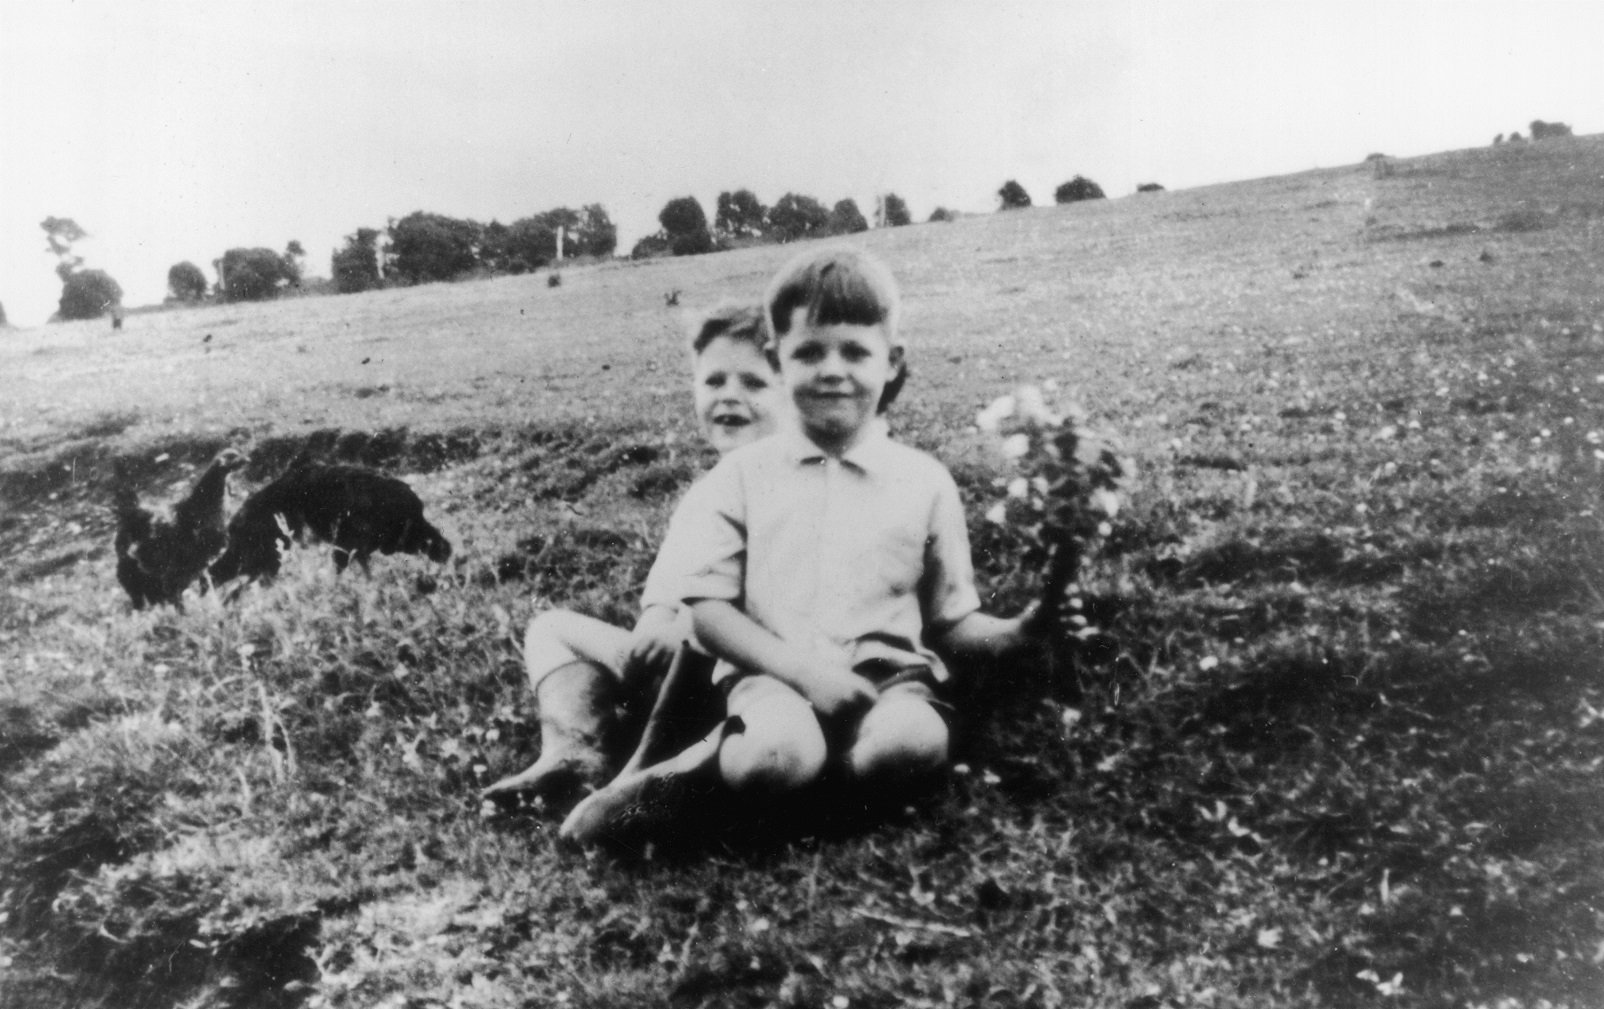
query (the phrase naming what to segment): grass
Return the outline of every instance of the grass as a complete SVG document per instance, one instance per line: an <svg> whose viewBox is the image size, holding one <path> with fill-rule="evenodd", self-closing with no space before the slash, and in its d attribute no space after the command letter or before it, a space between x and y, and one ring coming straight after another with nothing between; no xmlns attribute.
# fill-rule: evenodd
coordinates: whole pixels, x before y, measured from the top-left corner
<svg viewBox="0 0 1604 1009"><path fill-rule="evenodd" d="M987 606L1009 613L1033 590L1015 535L982 521L1006 467L971 425L975 410L1020 380L1053 380L1123 439L1138 468L1127 509L1090 577L1090 604L1112 635L1078 652L1078 682L998 669L976 689L958 768L931 796L869 816L823 807L805 821L747 810L692 843L619 856L559 852L554 811L481 809L476 787L532 758L536 744L515 641L530 614L555 604L625 621L671 504L709 460L690 432L678 322L661 295L678 288L696 305L755 292L790 249L758 248L687 260L567 269L560 289L532 277L131 317L117 337L93 323L9 333L0 346L0 804L0 1003L22 1006L1174 1006L1593 1006L1604 996L1604 500L1604 309L1600 306L1604 139L1578 138L1333 170L863 234L904 283L914 377L893 418L901 436L938 454L960 478ZM220 444L250 443L254 486L303 448L403 471L458 549L449 568L383 557L370 577L337 577L325 552L298 551L276 585L174 611L130 613L113 579L106 480L115 457L134 465L148 497L177 493Z"/></svg>

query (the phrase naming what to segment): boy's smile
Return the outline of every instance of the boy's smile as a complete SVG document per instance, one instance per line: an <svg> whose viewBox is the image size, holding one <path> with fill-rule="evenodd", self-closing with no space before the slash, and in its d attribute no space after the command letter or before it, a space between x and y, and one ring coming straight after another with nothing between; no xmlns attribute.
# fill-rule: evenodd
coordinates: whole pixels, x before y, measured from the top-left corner
<svg viewBox="0 0 1604 1009"><path fill-rule="evenodd" d="M721 455L774 432L780 402L775 374L762 353L749 342L719 336L710 342L696 357L694 369L694 394L696 414L705 437Z"/></svg>
<svg viewBox="0 0 1604 1009"><path fill-rule="evenodd" d="M818 447L837 452L849 449L874 417L882 391L900 364L902 348L889 343L883 326L855 324L809 325L803 308L794 309L790 332L779 339L779 369L796 407L804 432Z"/></svg>

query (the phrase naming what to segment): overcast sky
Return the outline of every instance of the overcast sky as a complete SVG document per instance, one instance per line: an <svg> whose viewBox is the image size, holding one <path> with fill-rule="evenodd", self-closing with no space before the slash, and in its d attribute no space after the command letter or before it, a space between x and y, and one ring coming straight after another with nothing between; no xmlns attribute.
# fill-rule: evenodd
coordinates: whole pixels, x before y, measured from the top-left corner
<svg viewBox="0 0 1604 1009"><path fill-rule="evenodd" d="M39 221L71 216L93 236L78 251L120 281L130 306L161 300L169 265L188 259L205 269L229 247L305 245L310 273L324 276L344 234L419 210L503 223L557 206L602 202L619 228L621 253L656 225L666 200L694 194L711 216L720 190L749 187L768 205L790 190L831 203L850 196L871 216L876 193L895 190L921 221L937 206L989 212L1002 181L1017 178L1039 203L1050 203L1055 185L1083 173L1116 198L1151 180L1173 189L1357 162L1373 150L1400 156L1481 145L1536 118L1569 123L1578 134L1604 131L1604 3L1297 0L774 2L714 0L518 3L393 2L0 0L0 300L13 324L40 324L60 294Z"/></svg>

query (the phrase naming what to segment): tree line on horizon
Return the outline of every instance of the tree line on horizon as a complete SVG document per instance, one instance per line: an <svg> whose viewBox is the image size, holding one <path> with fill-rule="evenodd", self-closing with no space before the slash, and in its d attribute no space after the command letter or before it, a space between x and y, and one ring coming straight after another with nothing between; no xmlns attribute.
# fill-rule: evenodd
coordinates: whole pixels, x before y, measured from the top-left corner
<svg viewBox="0 0 1604 1009"><path fill-rule="evenodd" d="M617 250L617 230L603 204L591 203L577 209L559 207L504 224L494 219L488 223L418 210L388 222L385 230L359 226L332 254L329 280L305 280L305 250L299 240L290 240L282 253L265 247L234 247L212 261L215 283L192 261L173 263L167 275L168 305L267 300L285 294L355 293L384 287L527 273L569 261L611 258ZM711 221L695 196L671 198L658 214L659 229L636 242L629 255L633 259L705 254L730 249L860 233L872 226L853 198L841 199L829 208L814 197L789 191L769 207L751 189L721 191ZM53 321L88 319L121 312L123 291L117 281L101 269L85 269L73 246L89 234L72 219L50 216L40 223L64 287ZM873 227L900 227L914 223L905 200L892 191L876 198ZM1098 184L1078 175L1055 190L1058 204L1105 198ZM1031 206L1030 196L1017 181L1009 179L998 192L1001 210ZM953 221L964 214L937 206L928 222ZM1163 189L1149 182L1138 191Z"/></svg>

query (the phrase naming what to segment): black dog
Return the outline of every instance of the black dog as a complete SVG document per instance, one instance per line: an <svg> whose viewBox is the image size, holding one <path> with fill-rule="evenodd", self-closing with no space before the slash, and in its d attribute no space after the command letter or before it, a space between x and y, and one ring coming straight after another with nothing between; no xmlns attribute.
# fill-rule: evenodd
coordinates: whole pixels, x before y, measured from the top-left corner
<svg viewBox="0 0 1604 1009"><path fill-rule="evenodd" d="M251 495L228 522L228 548L208 570L214 585L237 577L270 578L279 572L283 551L303 533L333 545L336 570L342 572L354 558L367 572L371 554L414 553L442 563L451 556L451 544L424 518L422 502L404 481L364 468L345 465L300 464Z"/></svg>

